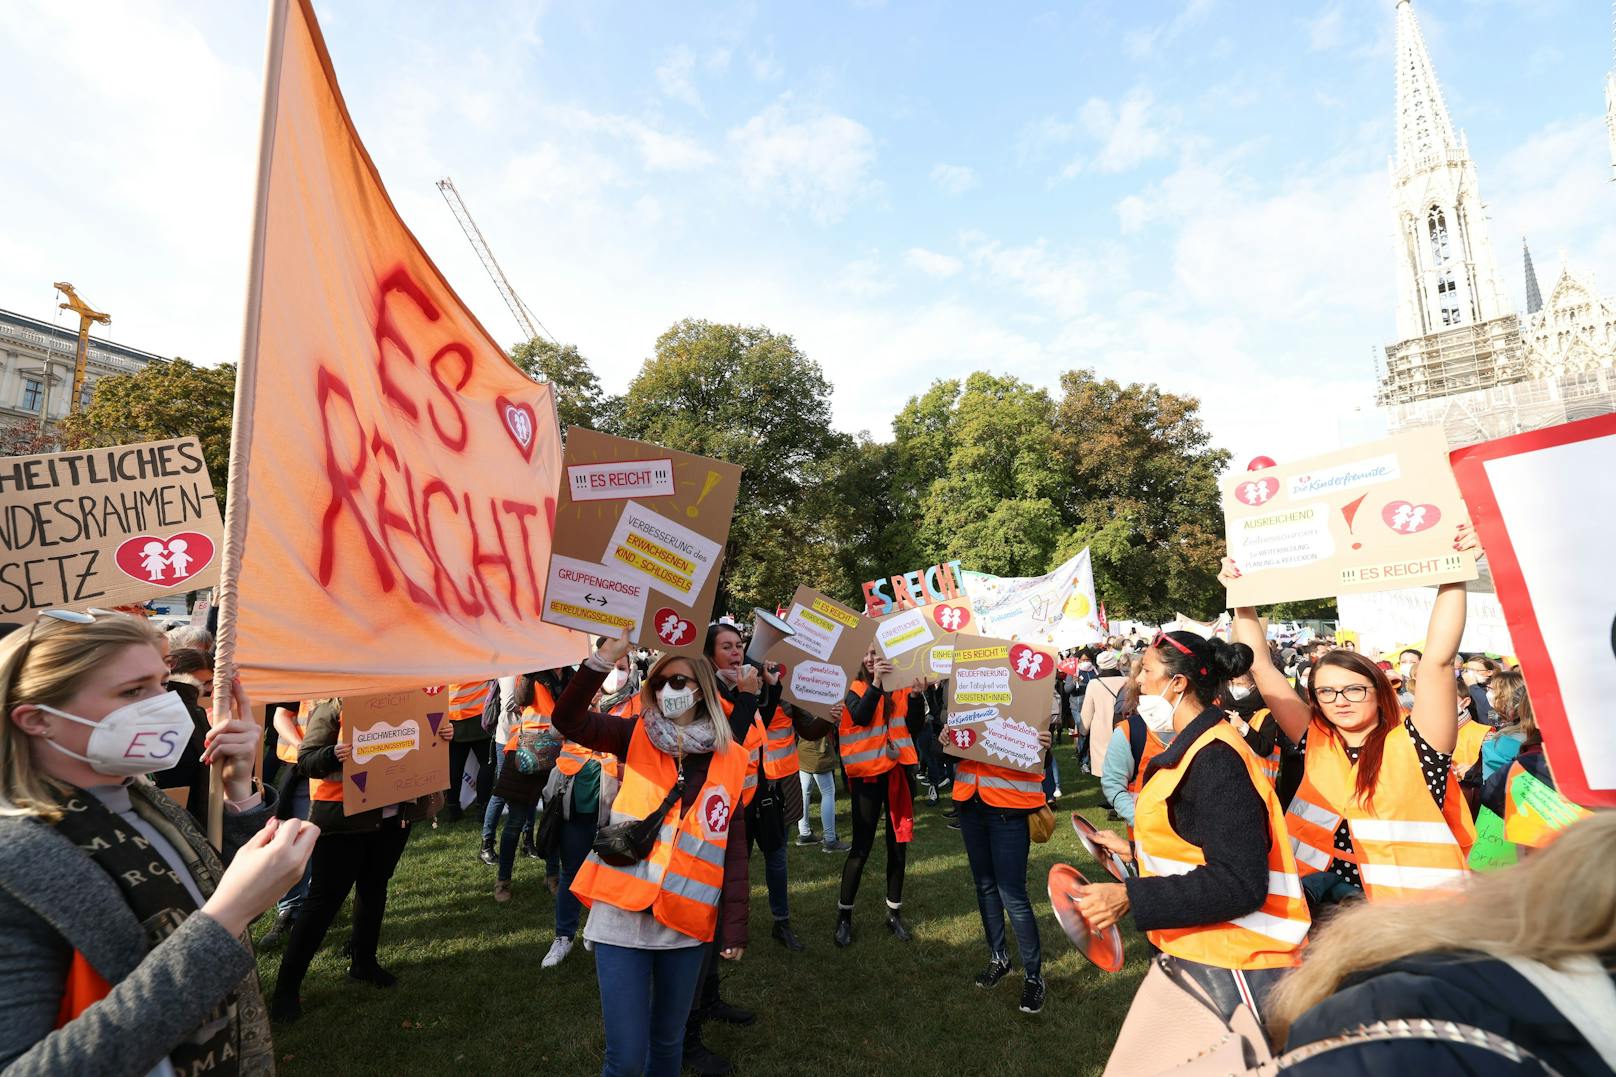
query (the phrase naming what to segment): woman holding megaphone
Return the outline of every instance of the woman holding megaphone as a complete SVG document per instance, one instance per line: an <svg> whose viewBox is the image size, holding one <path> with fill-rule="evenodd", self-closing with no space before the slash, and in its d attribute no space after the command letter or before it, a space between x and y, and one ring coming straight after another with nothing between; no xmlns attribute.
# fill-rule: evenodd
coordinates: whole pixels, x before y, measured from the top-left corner
<svg viewBox="0 0 1616 1077"><path fill-rule="evenodd" d="M594 949L606 1042L603 1076L641 1074L675 1076L681 1069L685 1028L706 948L718 930L722 903L723 958L738 961L745 951L748 884L740 806L747 762L740 741L755 712L755 696L743 694L745 724L736 729L720 705L716 678L706 658L665 655L650 668L641 691L639 714L620 716L591 712L588 705L630 645L626 637L606 643L574 674L553 715L554 728L571 742L620 759L623 775L608 818L572 884L572 891L592 911L583 933Z"/></svg>

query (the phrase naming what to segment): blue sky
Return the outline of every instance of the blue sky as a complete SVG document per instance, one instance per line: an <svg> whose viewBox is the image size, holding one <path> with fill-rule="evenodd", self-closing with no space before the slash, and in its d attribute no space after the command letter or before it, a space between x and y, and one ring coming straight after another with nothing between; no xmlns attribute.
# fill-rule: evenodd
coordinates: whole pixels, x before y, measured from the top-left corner
<svg viewBox="0 0 1616 1077"><path fill-rule="evenodd" d="M888 437L890 414L934 379L986 368L1050 386L1076 365L1201 396L1215 439L1238 455L1300 456L1370 428L1371 348L1393 339L1388 155L1392 152L1392 0L1151 0L1046 4L825 2L788 4L319 2L317 6L351 110L406 220L485 324L507 343L518 333L432 184L451 175L525 301L560 340L578 343L611 389L625 386L663 329L684 315L763 324L792 336L832 377L837 424ZM0 306L48 317L51 280L68 279L115 317L111 337L163 353L216 362L238 352L264 23L261 4L67 5L23 0L0 8L0 124L6 163L0 170ZM1546 294L1561 258L1616 285L1616 202L1602 130L1602 79L1612 59L1604 0L1415 0L1454 121L1469 134L1505 279L1520 302L1520 235L1529 236Z"/></svg>

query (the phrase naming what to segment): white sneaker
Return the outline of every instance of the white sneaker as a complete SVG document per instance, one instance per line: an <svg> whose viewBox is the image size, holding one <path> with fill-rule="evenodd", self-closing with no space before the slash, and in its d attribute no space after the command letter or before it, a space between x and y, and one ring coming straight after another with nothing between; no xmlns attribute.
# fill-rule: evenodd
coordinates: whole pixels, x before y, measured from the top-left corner
<svg viewBox="0 0 1616 1077"><path fill-rule="evenodd" d="M585 938L583 946L586 952L593 952L594 944L592 940Z"/></svg>
<svg viewBox="0 0 1616 1077"><path fill-rule="evenodd" d="M542 963L542 968L552 968L558 966L570 953L574 945L573 938L558 936L554 940Z"/></svg>

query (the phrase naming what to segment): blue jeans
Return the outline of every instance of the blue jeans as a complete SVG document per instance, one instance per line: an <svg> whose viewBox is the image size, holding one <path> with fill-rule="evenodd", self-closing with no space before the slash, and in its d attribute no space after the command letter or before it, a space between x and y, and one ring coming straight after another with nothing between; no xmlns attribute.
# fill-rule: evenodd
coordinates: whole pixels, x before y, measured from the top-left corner
<svg viewBox="0 0 1616 1077"><path fill-rule="evenodd" d="M1041 946L1037 923L1028 894L1027 877L1030 840L1026 815L1000 811L973 800L960 805L959 820L969 863L976 886L979 910L990 950L995 957L1007 958L1004 917L1007 911L1015 933L1026 975L1033 978L1041 974Z"/></svg>
<svg viewBox="0 0 1616 1077"><path fill-rule="evenodd" d="M511 880L518 842L521 832L533 824L535 806L506 803L507 816L499 844L497 877L501 882Z"/></svg>
<svg viewBox="0 0 1616 1077"><path fill-rule="evenodd" d="M837 841L835 818L835 777L833 773L811 774L806 771L799 771L803 805L803 813L798 825L800 834L808 837L812 832L808 814L811 790L816 784L820 793L823 837L826 842Z"/></svg>
<svg viewBox="0 0 1616 1077"><path fill-rule="evenodd" d="M485 845L493 842L498 821L507 804L504 798L490 795L484 817L481 836ZM496 782L504 761L504 752L501 750L494 753L494 773Z"/></svg>
<svg viewBox="0 0 1616 1077"><path fill-rule="evenodd" d="M1043 781L1043 792L1046 800L1054 799L1055 791L1059 786L1059 776L1058 763L1055 752L1052 750L1046 754L1047 764Z"/></svg>
<svg viewBox="0 0 1616 1077"><path fill-rule="evenodd" d="M289 914L294 920L300 913L307 895L312 871L312 856L302 876L277 903L277 915ZM303 780L293 779L287 793L292 802L292 818L307 821L310 811L309 783Z"/></svg>
<svg viewBox="0 0 1616 1077"><path fill-rule="evenodd" d="M594 951L606 1044L602 1077L680 1077L686 1025L702 968L707 945L694 945L668 950L645 950L597 942Z"/></svg>
<svg viewBox="0 0 1616 1077"><path fill-rule="evenodd" d="M562 821L560 835L561 858L559 883L555 911L555 933L557 937L573 938L576 934L581 912L581 901L570 891L571 883L590 852L596 831L597 817L593 811L582 816L575 815ZM561 810L558 806L548 810Z"/></svg>

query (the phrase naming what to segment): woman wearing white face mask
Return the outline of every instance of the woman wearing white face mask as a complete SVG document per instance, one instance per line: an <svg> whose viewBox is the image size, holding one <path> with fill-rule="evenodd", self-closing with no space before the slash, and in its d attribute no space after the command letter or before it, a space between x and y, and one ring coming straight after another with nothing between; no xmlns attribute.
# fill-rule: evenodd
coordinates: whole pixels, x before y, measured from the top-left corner
<svg viewBox="0 0 1616 1077"><path fill-rule="evenodd" d="M1124 883L1083 887L1078 905L1095 930L1103 930L1128 912L1168 961L1201 984L1227 1017L1243 1002L1260 1012L1262 997L1296 961L1311 923L1277 796L1247 744L1212 703L1229 680L1247 673L1252 661L1251 648L1185 632L1164 633L1143 655L1138 713L1152 730L1172 729L1172 743L1149 763L1136 804L1134 849L1114 835L1103 834L1102 841L1122 855L1136 855L1141 875ZM1130 1013L1129 1022L1153 1020L1161 1015Z"/></svg>
<svg viewBox="0 0 1616 1077"><path fill-rule="evenodd" d="M719 706L716 679L706 659L667 655L652 665L641 693L641 714L627 718L588 711L588 704L612 667L629 650L627 640L613 640L583 663L558 703L553 724L563 736L593 751L610 753L622 761L622 784L611 805L611 824L600 832L571 889L591 910L584 937L593 944L606 1040L603 1077L632 1074L674 1077L680 1072L687 1020L709 942L720 928L719 906L723 904L721 957L740 961L745 949L747 900L746 841L740 804L747 762L737 731Z"/></svg>
<svg viewBox="0 0 1616 1077"><path fill-rule="evenodd" d="M252 763L261 733L239 688L232 696L236 716L209 731L202 761L222 764L225 787L224 846L231 865L226 870L191 819L141 776L169 767L192 732L192 720L178 697L162 688L168 675L152 627L122 614L50 612L0 643L0 1068L18 1075L100 1073L167 1075L190 1072L208 1057L226 1058L208 1074L273 1073L272 1043L245 928L301 875L319 830L302 822L273 820L273 794L253 790Z"/></svg>

